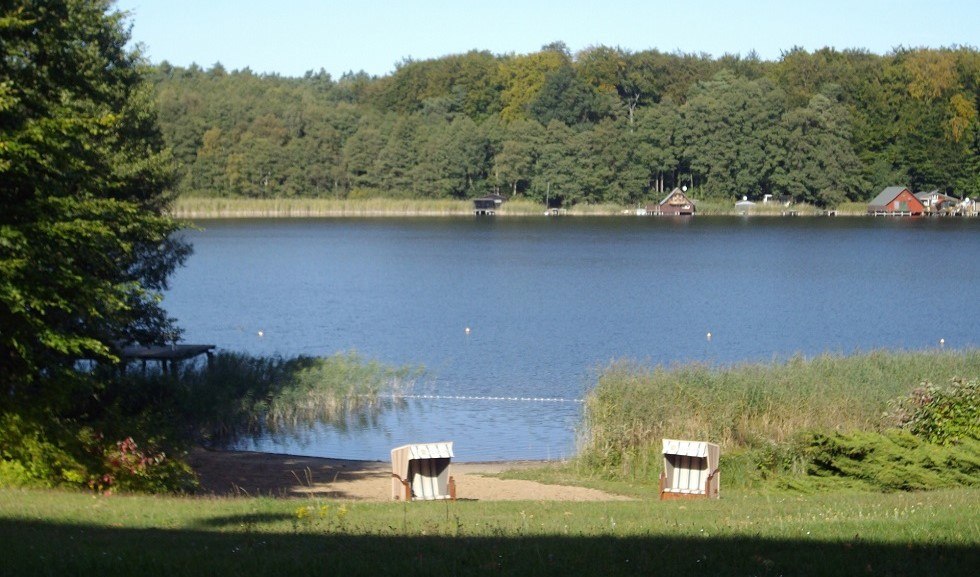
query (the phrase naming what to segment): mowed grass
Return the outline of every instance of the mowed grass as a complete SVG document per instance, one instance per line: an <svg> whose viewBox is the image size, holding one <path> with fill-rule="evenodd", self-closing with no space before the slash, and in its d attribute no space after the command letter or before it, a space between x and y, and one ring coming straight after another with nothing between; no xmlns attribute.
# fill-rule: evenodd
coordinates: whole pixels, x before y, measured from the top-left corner
<svg viewBox="0 0 980 577"><path fill-rule="evenodd" d="M649 498L628 502L453 502L374 503L297 499L107 496L55 491L0 489L0 575L391 575L973 575L980 563L980 489L884 494L836 492L812 495L729 492L717 501L662 502Z"/></svg>

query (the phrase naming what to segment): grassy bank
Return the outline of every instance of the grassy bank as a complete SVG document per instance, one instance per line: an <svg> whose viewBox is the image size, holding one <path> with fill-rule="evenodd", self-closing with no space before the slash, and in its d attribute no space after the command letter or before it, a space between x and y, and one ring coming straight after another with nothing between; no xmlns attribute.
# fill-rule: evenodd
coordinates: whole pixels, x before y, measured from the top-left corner
<svg viewBox="0 0 980 577"><path fill-rule="evenodd" d="M679 502L644 501L591 503L493 502L368 503L302 500L99 497L77 493L0 489L0 553L3 575L84 574L167 576L244 574L445 575L639 575L662 574L753 575L972 575L980 559L980 530L977 513L978 490L965 489L917 494L840 493L810 496L771 496L728 493L721 501Z"/></svg>
<svg viewBox="0 0 980 577"><path fill-rule="evenodd" d="M653 479L659 475L661 438L706 439L721 444L724 454L736 456L746 450L778 452L804 434L878 432L895 426L895 402L923 383L945 384L956 376L976 380L980 373L980 350L965 351L880 352L851 356L825 355L810 359L797 357L784 362L718 367L694 364L675 367L650 367L627 362L614 363L601 374L596 388L587 396L584 421L585 443L580 456L587 470L614 477Z"/></svg>

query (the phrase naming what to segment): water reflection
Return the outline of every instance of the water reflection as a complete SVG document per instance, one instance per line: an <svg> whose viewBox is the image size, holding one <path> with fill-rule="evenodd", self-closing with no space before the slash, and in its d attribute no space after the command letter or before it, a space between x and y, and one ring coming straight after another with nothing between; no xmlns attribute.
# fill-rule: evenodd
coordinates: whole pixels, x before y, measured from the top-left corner
<svg viewBox="0 0 980 577"><path fill-rule="evenodd" d="M264 452L275 452L337 458L385 460L393 447L420 442L453 441L456 455L461 461L485 461L531 459L565 459L575 454L575 431L580 415L580 404L526 401L427 399L404 399L398 405L398 410L375 412L369 418L347 423L343 426L322 423L286 436L264 435L234 444L235 448Z"/></svg>

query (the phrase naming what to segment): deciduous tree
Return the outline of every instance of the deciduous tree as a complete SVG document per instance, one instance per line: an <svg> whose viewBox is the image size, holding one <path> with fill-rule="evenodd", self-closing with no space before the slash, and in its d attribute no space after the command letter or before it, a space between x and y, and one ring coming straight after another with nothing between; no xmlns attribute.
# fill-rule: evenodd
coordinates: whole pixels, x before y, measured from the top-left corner
<svg viewBox="0 0 980 577"><path fill-rule="evenodd" d="M79 359L113 360L117 345L128 341L161 342L175 339L177 327L161 306L161 294L172 271L189 255L189 246L173 235L180 226L166 214L173 174L171 159L165 151L139 55L124 48L129 38L122 14L111 12L109 0L14 0L4 2L0 22L0 337L0 420L8 426L11 418L30 420L49 432L89 404L99 385L76 367ZM8 459L10 448L5 438L0 460Z"/></svg>

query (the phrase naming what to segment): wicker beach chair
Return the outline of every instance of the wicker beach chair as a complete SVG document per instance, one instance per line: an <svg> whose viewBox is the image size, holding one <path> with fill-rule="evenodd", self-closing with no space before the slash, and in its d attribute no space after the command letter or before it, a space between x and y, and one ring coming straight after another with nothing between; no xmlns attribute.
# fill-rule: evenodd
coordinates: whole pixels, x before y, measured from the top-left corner
<svg viewBox="0 0 980 577"><path fill-rule="evenodd" d="M720 450L718 445L706 442L663 439L663 469L660 476L660 500L674 499L719 498L720 481L719 464Z"/></svg>
<svg viewBox="0 0 980 577"><path fill-rule="evenodd" d="M391 450L392 469L392 499L417 500L456 499L455 479L450 475L450 465L453 454L453 442L447 442L404 445Z"/></svg>

